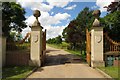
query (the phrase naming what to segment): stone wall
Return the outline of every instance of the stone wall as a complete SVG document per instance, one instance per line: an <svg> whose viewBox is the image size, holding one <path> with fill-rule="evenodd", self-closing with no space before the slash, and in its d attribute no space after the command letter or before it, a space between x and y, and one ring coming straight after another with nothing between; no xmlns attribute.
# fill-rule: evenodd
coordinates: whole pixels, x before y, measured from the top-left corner
<svg viewBox="0 0 120 80"><path fill-rule="evenodd" d="M5 66L6 58L6 38L4 37L2 37L2 66Z"/></svg>
<svg viewBox="0 0 120 80"><path fill-rule="evenodd" d="M0 80L2 76L2 72L1 74L2 70L2 47L1 49L2 45L2 39L0 34Z"/></svg>
<svg viewBox="0 0 120 80"><path fill-rule="evenodd" d="M113 65L113 66L118 67L120 67L120 60L114 60Z"/></svg>
<svg viewBox="0 0 120 80"><path fill-rule="evenodd" d="M0 37L0 67L4 66L5 65L6 55L6 38L1 36Z"/></svg>
<svg viewBox="0 0 120 80"><path fill-rule="evenodd" d="M30 55L29 53L7 53L6 56L6 65L9 65L13 66L16 65L14 66L19 65L21 66L22 65L27 65L28 66L29 65Z"/></svg>

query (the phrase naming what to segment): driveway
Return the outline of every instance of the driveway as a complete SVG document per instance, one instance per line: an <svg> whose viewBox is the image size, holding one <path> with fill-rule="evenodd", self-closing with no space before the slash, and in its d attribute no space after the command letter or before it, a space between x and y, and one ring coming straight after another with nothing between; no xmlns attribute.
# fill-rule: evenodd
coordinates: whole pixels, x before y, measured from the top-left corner
<svg viewBox="0 0 120 80"><path fill-rule="evenodd" d="M79 56L77 56L70 54L70 53L60 49L57 49L50 47L47 46L46 61L45 66L37 69L36 71L29 76L28 77L26 80L29 80L31 78L102 78L102 80L103 80L104 76L100 73L94 69L88 66L88 64L83 61L82 60Z"/></svg>

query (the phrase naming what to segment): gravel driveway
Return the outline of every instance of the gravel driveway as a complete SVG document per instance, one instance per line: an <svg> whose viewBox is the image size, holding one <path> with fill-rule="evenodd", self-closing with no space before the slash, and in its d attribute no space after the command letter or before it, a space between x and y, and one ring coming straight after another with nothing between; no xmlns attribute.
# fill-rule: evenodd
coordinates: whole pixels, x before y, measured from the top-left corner
<svg viewBox="0 0 120 80"><path fill-rule="evenodd" d="M27 80L35 78L39 80L40 78L80 78L78 79L87 78L93 78L97 80L99 78L101 78L103 80L104 76L94 69L90 67L84 62L82 61L80 57L70 54L70 53L60 49L57 49L50 47L47 46L47 51L46 62L44 67L39 68L26 79ZM46 80L48 79L44 79Z"/></svg>

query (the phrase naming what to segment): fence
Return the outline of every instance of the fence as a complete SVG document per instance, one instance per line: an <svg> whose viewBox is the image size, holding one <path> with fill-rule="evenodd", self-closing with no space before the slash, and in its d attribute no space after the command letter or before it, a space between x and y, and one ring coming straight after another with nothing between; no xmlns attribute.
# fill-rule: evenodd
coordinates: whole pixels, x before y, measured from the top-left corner
<svg viewBox="0 0 120 80"><path fill-rule="evenodd" d="M104 38L105 41L104 42L105 46L104 44L105 49L104 47L104 52L110 52L115 53L120 52L120 43L112 40L107 34L108 33L104 33L105 40Z"/></svg>
<svg viewBox="0 0 120 80"><path fill-rule="evenodd" d="M21 52L17 51L19 52L7 52L6 57L6 65L13 65L11 66L16 65L14 66L19 65L29 65L30 55L29 53L25 53L20 51Z"/></svg>
<svg viewBox="0 0 120 80"><path fill-rule="evenodd" d="M104 57L105 65L108 66L120 66L120 43L112 40L108 35L107 33L104 33L104 47L103 45L104 49ZM86 51L87 55L86 56L87 58L86 59L88 64L91 66L91 34L88 30L87 28L86 31Z"/></svg>
<svg viewBox="0 0 120 80"><path fill-rule="evenodd" d="M7 49L6 60L6 65L29 65L30 55L30 43L25 43L25 41L30 34L31 33L27 33L26 36L22 41L18 42L7 42L7 47L6 45ZM42 52L41 59L42 57L41 61L42 59L42 64L44 65L45 58L46 54L45 55L46 51L45 53L46 49L46 30L45 30L42 35Z"/></svg>
<svg viewBox="0 0 120 80"><path fill-rule="evenodd" d="M12 43L8 42L7 41L7 45L6 48L7 46L6 59L6 65L12 65L10 66L16 65L14 66L19 65L29 65L30 55L30 43L25 43L21 44L18 42L10 42Z"/></svg>
<svg viewBox="0 0 120 80"><path fill-rule="evenodd" d="M107 33L104 33L104 52L105 56L104 54L105 57L104 58L106 66L113 66L111 65L116 66L120 66L120 43L112 40L108 35Z"/></svg>

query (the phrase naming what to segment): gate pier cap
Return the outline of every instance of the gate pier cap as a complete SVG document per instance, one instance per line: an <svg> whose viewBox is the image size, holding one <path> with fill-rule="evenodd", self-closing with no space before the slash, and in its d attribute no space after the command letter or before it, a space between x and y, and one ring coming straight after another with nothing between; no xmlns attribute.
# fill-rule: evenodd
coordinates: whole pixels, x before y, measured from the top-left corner
<svg viewBox="0 0 120 80"><path fill-rule="evenodd" d="M94 22L93 23L93 27L100 27L101 26L100 23L99 18L101 14L100 10L95 10L92 14L95 18Z"/></svg>
<svg viewBox="0 0 120 80"><path fill-rule="evenodd" d="M34 10L33 15L36 19L32 26L32 27L41 26L39 27L43 28L40 23L38 19L39 16L40 18L41 14L39 10Z"/></svg>

